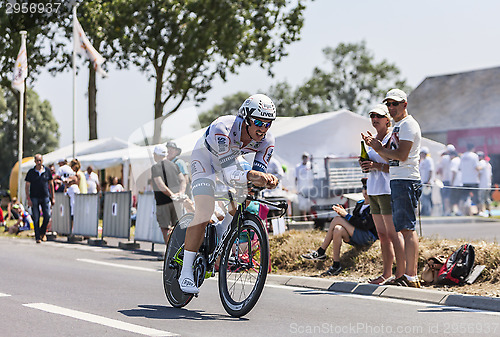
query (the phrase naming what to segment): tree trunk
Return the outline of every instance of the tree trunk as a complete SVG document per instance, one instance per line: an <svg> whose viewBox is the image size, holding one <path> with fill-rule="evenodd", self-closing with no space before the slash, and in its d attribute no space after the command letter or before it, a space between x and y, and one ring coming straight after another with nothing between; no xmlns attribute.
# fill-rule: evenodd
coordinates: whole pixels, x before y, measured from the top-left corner
<svg viewBox="0 0 500 337"><path fill-rule="evenodd" d="M162 123L164 119L162 118L164 105L162 102L162 98L163 76L163 71L157 70L155 94L154 110L155 110L154 114L155 119L154 121L154 125L153 144L159 144L161 141L161 131Z"/></svg>
<svg viewBox="0 0 500 337"><path fill-rule="evenodd" d="M96 86L96 73L94 68L92 62L89 62L89 73L88 96L88 107L89 129L89 140L97 139L97 122L96 101L96 95L97 91Z"/></svg>

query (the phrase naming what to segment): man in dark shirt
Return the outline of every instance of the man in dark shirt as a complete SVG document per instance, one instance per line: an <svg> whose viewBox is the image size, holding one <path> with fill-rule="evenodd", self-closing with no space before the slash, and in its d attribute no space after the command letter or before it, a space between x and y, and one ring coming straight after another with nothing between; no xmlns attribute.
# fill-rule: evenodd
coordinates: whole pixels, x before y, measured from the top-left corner
<svg viewBox="0 0 500 337"><path fill-rule="evenodd" d="M54 188L52 175L49 169L43 165L43 159L41 154L35 154L35 167L30 169L27 174L25 180L26 183L25 190L28 203L28 206L32 208L32 215L34 223L35 235L36 242L46 241L46 237L45 235L50 218L51 213L50 204L54 204ZM41 228L39 223L40 215L40 206L43 214L43 222Z"/></svg>
<svg viewBox="0 0 500 337"><path fill-rule="evenodd" d="M177 165L167 159L167 149L165 145L160 144L155 147L154 152L154 159L156 164L151 167L152 177L152 184L155 196L156 204L156 214L158 222L164 238L165 244L167 244L171 229L175 224L182 213L182 207L180 203L171 199L179 199L179 191L185 190L185 179Z"/></svg>

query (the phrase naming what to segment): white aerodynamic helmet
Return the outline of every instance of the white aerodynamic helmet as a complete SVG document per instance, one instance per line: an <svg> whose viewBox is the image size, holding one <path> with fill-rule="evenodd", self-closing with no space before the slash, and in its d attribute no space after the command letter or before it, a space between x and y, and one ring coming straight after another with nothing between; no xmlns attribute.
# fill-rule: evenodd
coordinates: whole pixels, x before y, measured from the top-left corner
<svg viewBox="0 0 500 337"><path fill-rule="evenodd" d="M245 100L241 106L238 111L238 116L245 118L248 116L265 119L272 120L276 120L276 109L274 104L272 100L267 96L263 94L254 94Z"/></svg>

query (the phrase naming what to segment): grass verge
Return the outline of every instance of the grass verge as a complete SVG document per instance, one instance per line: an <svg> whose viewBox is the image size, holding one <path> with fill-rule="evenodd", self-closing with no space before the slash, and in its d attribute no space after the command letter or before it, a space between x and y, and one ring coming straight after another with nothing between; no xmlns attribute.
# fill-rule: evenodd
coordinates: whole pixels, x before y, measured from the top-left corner
<svg viewBox="0 0 500 337"><path fill-rule="evenodd" d="M498 244L480 241L451 240L432 238L420 238L418 271L420 275L428 258L438 255L449 256L464 243L470 242L475 248L475 264L485 265L486 267L473 285L455 286L426 286L425 288L435 289L484 296L500 297L500 248ZM270 236L270 243L272 272L278 274L289 274L307 276L318 276L330 266L333 262L332 258L331 245L327 251L328 258L324 261L311 261L302 259L300 255L311 250L317 249L321 244L326 233L322 231L292 231L276 236ZM366 282L371 278L375 278L382 273L382 260L379 240L368 248L358 249L346 244L342 245L340 262L344 269L339 276L329 278L334 280Z"/></svg>

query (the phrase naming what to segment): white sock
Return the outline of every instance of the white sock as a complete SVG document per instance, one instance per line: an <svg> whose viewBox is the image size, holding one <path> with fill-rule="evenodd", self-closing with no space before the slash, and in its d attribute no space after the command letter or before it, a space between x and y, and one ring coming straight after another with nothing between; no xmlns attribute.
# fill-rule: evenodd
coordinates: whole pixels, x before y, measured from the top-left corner
<svg viewBox="0 0 500 337"><path fill-rule="evenodd" d="M219 241L221 240L223 235L226 231L232 221L233 217L231 214L227 213L222 221L217 224L216 229L217 236Z"/></svg>
<svg viewBox="0 0 500 337"><path fill-rule="evenodd" d="M418 280L417 276L410 276L406 274L403 275L410 281L416 282Z"/></svg>
<svg viewBox="0 0 500 337"><path fill-rule="evenodd" d="M189 251L184 251L183 265L181 271L181 278L188 278L192 280L194 280L193 267L193 265L196 255L197 252Z"/></svg>

